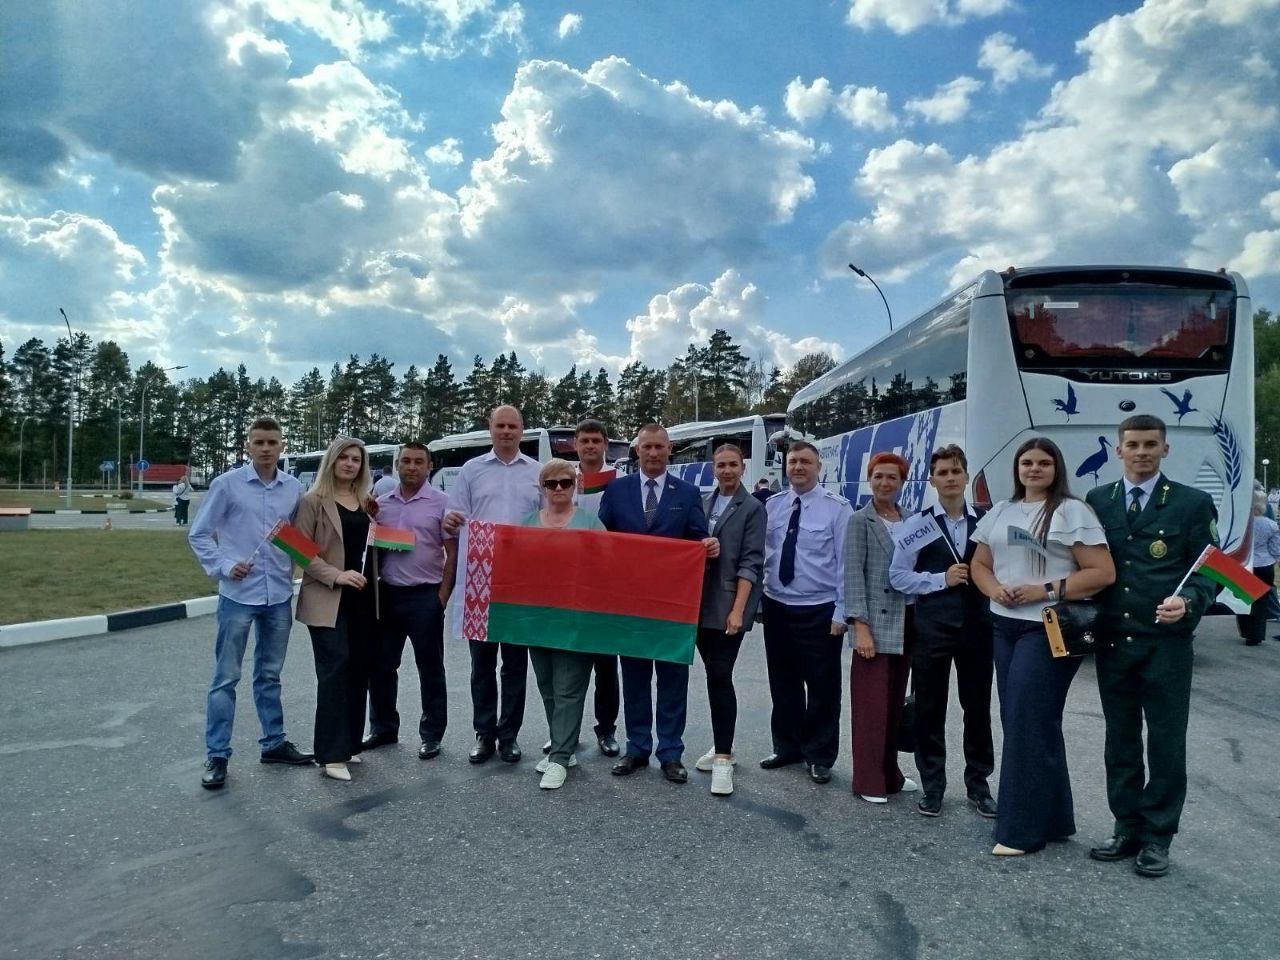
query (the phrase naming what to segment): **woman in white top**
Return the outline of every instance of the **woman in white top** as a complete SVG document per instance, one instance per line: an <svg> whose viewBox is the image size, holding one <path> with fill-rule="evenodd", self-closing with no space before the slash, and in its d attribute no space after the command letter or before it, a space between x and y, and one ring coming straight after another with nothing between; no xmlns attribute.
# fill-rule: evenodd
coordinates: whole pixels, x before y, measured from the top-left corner
<svg viewBox="0 0 1280 960"><path fill-rule="evenodd" d="M1101 524L1089 506L1069 493L1065 463L1058 447L1047 438L1037 437L1025 442L1014 455L1014 497L998 504L981 519L972 537L978 543L971 567L974 584L991 600L996 678L1000 701L1003 742L994 853L1004 857L1042 850L1048 840L1061 840L1075 834L1074 810L1062 730L1062 716L1070 684L1080 665L1080 658L1052 658L1041 619L1042 609L1056 599L1079 600L1093 596L1115 580L1115 572ZM1010 545L1010 531L1016 529L1017 545Z"/></svg>
<svg viewBox="0 0 1280 960"><path fill-rule="evenodd" d="M1252 530L1253 549L1251 562L1253 573L1269 585L1274 584L1275 563L1280 557L1280 529L1275 521L1266 516L1267 501L1264 493L1255 492L1253 505ZM1237 625L1246 645L1259 645L1265 637L1266 624L1273 604L1273 592L1270 591L1253 604L1248 614L1237 615Z"/></svg>

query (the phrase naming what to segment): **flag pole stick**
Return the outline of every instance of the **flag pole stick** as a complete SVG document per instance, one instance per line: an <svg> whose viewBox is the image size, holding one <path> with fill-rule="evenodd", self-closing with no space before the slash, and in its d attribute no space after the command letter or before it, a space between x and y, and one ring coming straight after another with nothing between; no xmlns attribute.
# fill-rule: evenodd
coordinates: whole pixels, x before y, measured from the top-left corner
<svg viewBox="0 0 1280 960"><path fill-rule="evenodd" d="M1199 556L1188 571L1181 580L1170 596L1178 596L1180 591L1189 579L1198 569L1212 545L1209 545L1204 548ZM1157 617L1156 624L1160 623Z"/></svg>
<svg viewBox="0 0 1280 960"><path fill-rule="evenodd" d="M255 548L243 562L247 564L251 562L263 545L267 543L278 531L282 525L284 521L277 521L269 530L265 536L261 539Z"/></svg>

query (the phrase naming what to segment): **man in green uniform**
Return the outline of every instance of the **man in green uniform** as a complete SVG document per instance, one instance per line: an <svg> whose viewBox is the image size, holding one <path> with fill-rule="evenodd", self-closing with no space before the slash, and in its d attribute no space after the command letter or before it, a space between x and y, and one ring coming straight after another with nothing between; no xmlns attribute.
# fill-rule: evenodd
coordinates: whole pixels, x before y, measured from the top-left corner
<svg viewBox="0 0 1280 960"><path fill-rule="evenodd" d="M1175 596L1171 594L1208 544L1217 542L1216 511L1208 494L1168 479L1160 473L1160 463L1169 452L1164 421L1151 415L1135 415L1119 424L1117 453L1124 464L1124 479L1095 489L1086 498L1103 525L1116 568L1116 581L1100 597L1102 625L1112 646L1097 655L1097 674L1106 727L1105 762L1109 804L1115 819L1114 836L1089 852L1093 859L1111 862L1136 855L1135 872L1146 877L1164 876L1169 870L1168 848L1177 829L1186 791L1186 738L1193 659L1192 632L1216 596L1217 586L1200 575L1191 576ZM1144 772L1143 716L1147 721L1146 768Z"/></svg>

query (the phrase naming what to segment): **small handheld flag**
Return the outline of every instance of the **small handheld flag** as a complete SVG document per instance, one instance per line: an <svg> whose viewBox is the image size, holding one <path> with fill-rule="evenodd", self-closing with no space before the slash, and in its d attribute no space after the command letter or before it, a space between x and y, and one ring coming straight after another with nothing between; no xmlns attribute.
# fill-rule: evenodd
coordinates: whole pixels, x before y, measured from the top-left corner
<svg viewBox="0 0 1280 960"><path fill-rule="evenodd" d="M391 527L374 522L370 524L369 538L368 542L374 546L383 549L402 551L413 551L415 543L415 536L412 530Z"/></svg>
<svg viewBox="0 0 1280 960"><path fill-rule="evenodd" d="M285 552L301 567L306 568L321 551L319 546L286 521L282 520L277 522L268 535L268 538L272 544Z"/></svg>
<svg viewBox="0 0 1280 960"><path fill-rule="evenodd" d="M1267 593L1270 588L1266 583L1226 553L1210 543L1202 552L1200 556L1173 592L1175 596L1192 574L1199 573L1228 590L1242 602L1252 604Z"/></svg>
<svg viewBox="0 0 1280 960"><path fill-rule="evenodd" d="M927 512L904 520L899 527L895 539L895 546L906 554L915 555L922 549L942 536L942 532L934 516Z"/></svg>
<svg viewBox="0 0 1280 960"><path fill-rule="evenodd" d="M581 493L586 494L602 493L605 488L617 475L617 471L613 469L608 469L593 473L580 475Z"/></svg>
<svg viewBox="0 0 1280 960"><path fill-rule="evenodd" d="M1021 546L1031 550L1044 559L1048 560L1048 553L1045 547L1033 534L1022 528L1011 525L1007 529L1007 542L1009 546Z"/></svg>

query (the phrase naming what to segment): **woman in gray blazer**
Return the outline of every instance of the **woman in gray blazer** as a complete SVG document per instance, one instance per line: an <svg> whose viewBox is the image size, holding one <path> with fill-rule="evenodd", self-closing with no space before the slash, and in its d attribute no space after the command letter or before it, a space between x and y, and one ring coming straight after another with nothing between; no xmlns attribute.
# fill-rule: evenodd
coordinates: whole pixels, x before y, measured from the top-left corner
<svg viewBox="0 0 1280 960"><path fill-rule="evenodd" d="M765 513L763 505L740 485L744 466L741 449L734 444L723 444L713 453L713 465L718 487L704 498L710 535L719 539L720 555L709 561L704 579L697 647L706 670L714 746L696 762L696 769L712 774L711 792L719 796L733 793L733 742L735 733L737 705L732 673L745 632L754 620L763 584Z"/></svg>
<svg viewBox="0 0 1280 960"><path fill-rule="evenodd" d="M854 650L850 671L853 762L852 791L868 803L887 803L887 795L919 789L914 782L904 777L898 765L896 735L904 701L910 663L907 653L912 631L907 597L890 586L889 567L893 556L895 527L904 519L896 501L910 466L900 455L885 452L872 456L866 472L873 498L853 515L848 525L845 554L846 621L850 624Z"/></svg>

